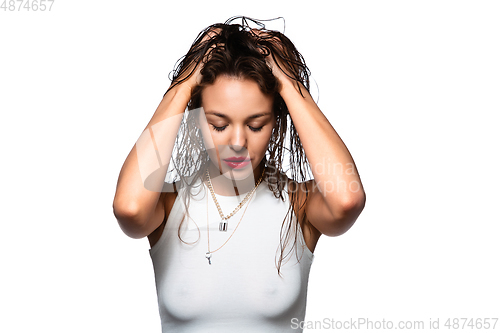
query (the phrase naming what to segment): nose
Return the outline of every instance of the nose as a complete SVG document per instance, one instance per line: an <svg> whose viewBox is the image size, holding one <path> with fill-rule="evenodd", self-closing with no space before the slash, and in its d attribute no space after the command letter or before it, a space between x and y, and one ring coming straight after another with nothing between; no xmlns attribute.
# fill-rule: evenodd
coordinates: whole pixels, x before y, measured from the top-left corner
<svg viewBox="0 0 500 333"><path fill-rule="evenodd" d="M239 126L236 126L234 130L231 134L230 143L230 148L235 151L238 152L246 148L247 142L246 136L245 132L243 128Z"/></svg>

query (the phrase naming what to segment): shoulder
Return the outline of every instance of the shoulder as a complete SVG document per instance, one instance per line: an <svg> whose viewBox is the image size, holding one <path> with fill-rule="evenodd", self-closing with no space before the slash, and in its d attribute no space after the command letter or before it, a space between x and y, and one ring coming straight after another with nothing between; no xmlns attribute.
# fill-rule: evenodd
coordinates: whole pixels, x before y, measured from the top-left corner
<svg viewBox="0 0 500 333"><path fill-rule="evenodd" d="M305 220L307 224L307 216L305 216L305 209L308 202L310 198L311 192L312 187L313 189L313 180L308 181L299 183L293 179L286 177L287 187L287 193L289 198L292 202L294 211L299 221Z"/></svg>
<svg viewBox="0 0 500 333"><path fill-rule="evenodd" d="M161 223L148 237L149 242L151 247L152 247L157 243L161 236L165 227L168 217L171 211L177 197L178 193L178 189L179 183L172 184L170 183L172 187L172 191L160 193L157 205L157 210L163 213L163 219ZM165 185L162 191L166 191Z"/></svg>
<svg viewBox="0 0 500 333"><path fill-rule="evenodd" d="M306 213L309 207L308 206L311 202L312 195L315 185L314 180L299 183L292 179L287 178L287 186L289 198L292 202L293 209L301 227L307 245L312 253L322 233L314 227L310 222Z"/></svg>
<svg viewBox="0 0 500 333"><path fill-rule="evenodd" d="M166 210L167 216L174 202L178 195L180 188L180 181L177 182L169 184L169 188L167 189L166 190L164 186L164 192L161 193L160 198L161 202L163 202Z"/></svg>
<svg viewBox="0 0 500 333"><path fill-rule="evenodd" d="M294 207L294 211L299 220L303 217L304 212L304 208L307 201L306 195L307 189L307 184L298 182L293 179L286 177L287 187L287 193L290 200L293 200Z"/></svg>

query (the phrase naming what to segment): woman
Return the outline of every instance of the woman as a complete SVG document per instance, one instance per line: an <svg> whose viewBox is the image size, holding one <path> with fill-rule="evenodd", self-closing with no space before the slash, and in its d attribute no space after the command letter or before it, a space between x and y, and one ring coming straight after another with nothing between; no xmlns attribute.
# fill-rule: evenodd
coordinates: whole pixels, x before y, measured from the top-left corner
<svg viewBox="0 0 500 333"><path fill-rule="evenodd" d="M163 332L262 332L301 331L297 323L304 319L308 278L314 250L320 235L335 236L344 233L352 226L364 207L365 195L354 161L342 141L309 94L309 71L301 55L290 40L280 32L267 30L261 22L251 20L260 27L252 29L245 17L235 17L222 24L215 24L202 31L175 70L172 83L152 118L126 160L120 173L113 208L120 226L127 235L134 238L149 236ZM243 19L241 24L232 23L237 18ZM282 168L288 159L289 171Z"/></svg>

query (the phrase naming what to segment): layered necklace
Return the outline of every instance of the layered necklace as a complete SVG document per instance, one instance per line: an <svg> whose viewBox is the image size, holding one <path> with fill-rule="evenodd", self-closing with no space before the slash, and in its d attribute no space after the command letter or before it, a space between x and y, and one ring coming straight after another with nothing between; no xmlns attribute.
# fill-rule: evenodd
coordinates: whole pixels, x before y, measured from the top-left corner
<svg viewBox="0 0 500 333"><path fill-rule="evenodd" d="M224 216L221 208L215 196L212 185L210 175L208 169L206 171L207 180L209 188L211 192L212 197L217 207L221 220L219 224L219 231L227 231L228 225L228 219L234 215L235 213L239 211L244 204L253 194L259 185L263 178L265 169L265 167L258 181L253 190L249 192L246 196L233 211L230 215Z"/></svg>
<svg viewBox="0 0 500 333"><path fill-rule="evenodd" d="M258 181L253 190L249 192L246 196L235 209L232 213L226 216L222 212L222 210L215 196L211 182L209 173L207 168L206 174L208 185L213 199L218 209L221 220L219 227L219 231L227 231L228 224L227 220L235 214L244 204L248 199L252 197L263 178L265 169L263 171ZM206 257L210 266L211 264L211 258L213 253L221 249L229 240L231 238L238 227L249 205L247 205L238 223L233 231L229 237L220 247L215 250L211 251L210 248L209 227L208 214L208 195L207 198L207 242L208 250L206 253Z"/></svg>

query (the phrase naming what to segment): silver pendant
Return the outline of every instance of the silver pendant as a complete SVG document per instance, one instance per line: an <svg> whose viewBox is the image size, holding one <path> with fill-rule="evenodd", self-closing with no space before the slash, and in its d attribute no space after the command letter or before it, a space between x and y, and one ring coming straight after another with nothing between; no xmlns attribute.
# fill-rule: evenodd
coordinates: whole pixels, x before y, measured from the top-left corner
<svg viewBox="0 0 500 333"><path fill-rule="evenodd" d="M206 252L206 257L208 261L209 265L211 265L211 256L212 256L210 252Z"/></svg>
<svg viewBox="0 0 500 333"><path fill-rule="evenodd" d="M227 220L221 220L220 224L219 225L219 231L223 231L226 232L228 228L228 224Z"/></svg>

